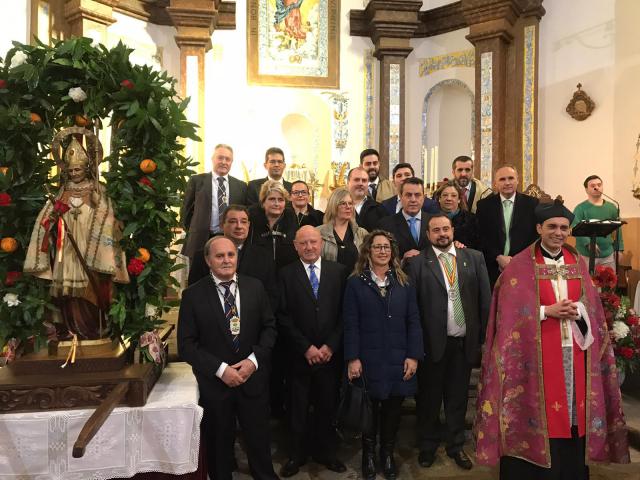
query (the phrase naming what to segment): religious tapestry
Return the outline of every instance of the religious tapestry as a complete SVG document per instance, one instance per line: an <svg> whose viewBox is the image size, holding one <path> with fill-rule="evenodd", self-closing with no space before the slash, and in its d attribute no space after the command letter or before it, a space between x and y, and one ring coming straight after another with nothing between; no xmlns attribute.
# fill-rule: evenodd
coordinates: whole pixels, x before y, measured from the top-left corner
<svg viewBox="0 0 640 480"><path fill-rule="evenodd" d="M249 0L247 9L248 71L248 81L251 84L281 86L339 88L339 0Z"/></svg>

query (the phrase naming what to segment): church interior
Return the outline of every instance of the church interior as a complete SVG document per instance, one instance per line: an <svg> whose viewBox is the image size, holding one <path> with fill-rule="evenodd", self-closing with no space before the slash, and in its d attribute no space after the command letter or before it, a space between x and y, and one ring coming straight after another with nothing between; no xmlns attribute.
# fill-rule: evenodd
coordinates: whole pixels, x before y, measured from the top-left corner
<svg viewBox="0 0 640 480"><path fill-rule="evenodd" d="M264 151L273 146L283 149L286 162L285 181L304 180L309 186L313 206L323 211L334 188L345 185L346 171L359 165L360 151L372 147L380 152L380 176L387 179L398 163L409 163L424 182L426 195L434 193L442 180L452 178L451 161L462 154L473 158L474 177L492 187L496 168L512 164L518 172L519 190L561 199L571 211L586 198L583 180L592 174L601 177L605 195L617 205L626 249L619 256L618 285L633 302L640 274L640 93L637 82L640 75L640 3L636 0L324 0L106 0L10 0L0 16L0 58L13 49L14 43L51 45L75 37L86 37L110 50L121 43L133 50L129 61L173 76L179 99L190 99L184 111L186 121L194 125L194 136L182 139L184 156L192 158L194 174L212 172L211 154L219 143L233 146L232 176L245 181L265 177ZM629 434L632 464L593 467L591 479L640 479L640 381L637 372L622 391ZM479 468L463 474L449 460L428 474L411 465L411 433L404 433L397 456L404 458L401 478L498 478L492 470ZM280 4L285 13L298 12L291 22L282 22L286 31L271 28L271 11ZM294 478L346 478L310 469ZM108 156L112 132L106 127L99 135ZM234 478L250 478L245 459L240 452L240 471ZM358 470L357 450L351 445L344 450L353 457L353 469ZM169 338L169 358L176 355L175 332ZM0 463L0 478L13 478L6 464ZM72 416L71 437L78 434L82 425ZM191 441L172 432L164 441ZM185 270L172 273L186 287ZM163 318L175 324L175 309ZM3 446L11 446L0 436L0 458ZM108 444L105 432L95 437ZM89 461L77 471L93 467ZM1 65L0 77L10 67ZM185 234L176 229L176 239Z"/></svg>

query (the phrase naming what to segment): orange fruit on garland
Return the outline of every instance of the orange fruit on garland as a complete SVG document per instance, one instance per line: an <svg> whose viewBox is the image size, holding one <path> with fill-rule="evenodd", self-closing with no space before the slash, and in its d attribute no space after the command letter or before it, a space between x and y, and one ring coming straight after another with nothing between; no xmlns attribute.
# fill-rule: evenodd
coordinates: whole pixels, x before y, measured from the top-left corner
<svg viewBox="0 0 640 480"><path fill-rule="evenodd" d="M91 123L90 119L85 116L78 114L76 114L74 118L75 125L79 127L85 127L91 124Z"/></svg>
<svg viewBox="0 0 640 480"><path fill-rule="evenodd" d="M3 175L7 176L9 168L7 167L0 167L0 173Z"/></svg>
<svg viewBox="0 0 640 480"><path fill-rule="evenodd" d="M0 240L0 248L3 252L7 253L11 253L16 251L18 247L18 242L12 237L5 237Z"/></svg>
<svg viewBox="0 0 640 480"><path fill-rule="evenodd" d="M155 162L151 159L146 159L142 160L139 166L142 172L146 173L146 174L154 172L156 170L157 166L156 162Z"/></svg>
<svg viewBox="0 0 640 480"><path fill-rule="evenodd" d="M30 113L31 123L37 123L42 122L42 119L40 115L36 113L32 112Z"/></svg>
<svg viewBox="0 0 640 480"><path fill-rule="evenodd" d="M138 252L136 256L141 262L146 263L150 260L151 256L149 251L145 248L142 247L138 249Z"/></svg>

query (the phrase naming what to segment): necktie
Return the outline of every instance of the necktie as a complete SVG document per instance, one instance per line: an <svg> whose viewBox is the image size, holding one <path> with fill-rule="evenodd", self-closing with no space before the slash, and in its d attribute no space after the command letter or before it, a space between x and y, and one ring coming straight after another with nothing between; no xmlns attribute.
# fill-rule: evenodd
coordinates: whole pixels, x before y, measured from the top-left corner
<svg viewBox="0 0 640 480"><path fill-rule="evenodd" d="M369 186L369 190L371 198L375 200L376 199L377 189L377 184L375 183L370 183Z"/></svg>
<svg viewBox="0 0 640 480"><path fill-rule="evenodd" d="M222 217L228 205L227 202L227 194L225 185L224 181L224 177L217 177L218 185L217 199L218 203L219 225L220 230L222 228Z"/></svg>
<svg viewBox="0 0 640 480"><path fill-rule="evenodd" d="M417 246L419 243L419 231L417 225L417 218L415 217L409 217L408 220L411 234Z"/></svg>
<svg viewBox="0 0 640 480"><path fill-rule="evenodd" d="M503 200L503 213L505 229L505 242L504 246L503 255L509 255L510 249L510 229L512 216L513 202L510 200Z"/></svg>
<svg viewBox="0 0 640 480"><path fill-rule="evenodd" d="M229 330L232 336L232 341L235 352L239 352L239 334L234 335L232 329L232 320L237 319L239 322L239 317L237 313L236 302L235 298L230 288L234 281L220 282L220 285L224 290L223 294L224 300L224 311Z"/></svg>
<svg viewBox="0 0 640 480"><path fill-rule="evenodd" d="M452 260L453 255L444 252L439 254L439 257L444 267L447 279L449 283L449 298L452 302L453 306L453 312L454 322L461 327L465 324L464 312L460 296L457 273L456 268Z"/></svg>
<svg viewBox="0 0 640 480"><path fill-rule="evenodd" d="M309 278L313 292L314 296L316 299L318 298L319 280L315 272L315 268L316 268L314 264L310 264L308 268L309 268Z"/></svg>
<svg viewBox="0 0 640 480"><path fill-rule="evenodd" d="M470 194L470 188L466 188L465 191L465 198L467 202L468 205Z"/></svg>

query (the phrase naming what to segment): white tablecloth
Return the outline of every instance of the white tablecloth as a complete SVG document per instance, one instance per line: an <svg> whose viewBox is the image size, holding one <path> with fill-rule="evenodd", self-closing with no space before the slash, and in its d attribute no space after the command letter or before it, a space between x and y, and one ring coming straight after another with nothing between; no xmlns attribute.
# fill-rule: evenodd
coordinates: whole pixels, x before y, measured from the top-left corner
<svg viewBox="0 0 640 480"><path fill-rule="evenodd" d="M74 480L103 479L117 477L130 477L136 473L155 471L174 474L184 474L197 470L202 410L198 403L198 387L189 365L182 363L171 363L164 371L151 393L145 406L136 408L121 407L115 409L89 444L83 457L77 459L72 457L73 445L81 429L93 410L77 410L8 414L0 415L0 479Z"/></svg>

